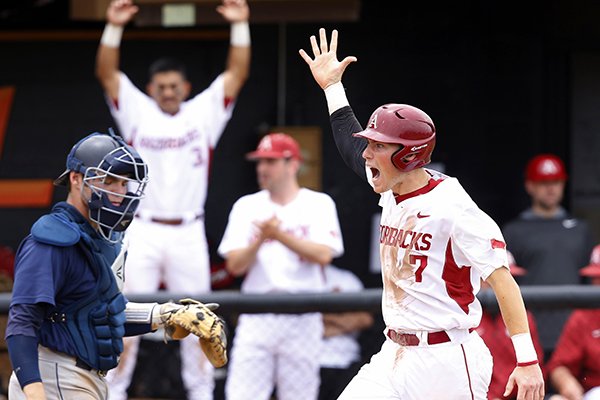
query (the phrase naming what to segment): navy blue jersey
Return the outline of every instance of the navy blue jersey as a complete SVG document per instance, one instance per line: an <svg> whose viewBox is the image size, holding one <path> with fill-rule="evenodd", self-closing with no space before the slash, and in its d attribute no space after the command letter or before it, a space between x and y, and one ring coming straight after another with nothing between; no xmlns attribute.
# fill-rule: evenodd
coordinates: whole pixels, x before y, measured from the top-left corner
<svg viewBox="0 0 600 400"><path fill-rule="evenodd" d="M120 243L104 240L77 209L68 203L62 202L54 206L51 214L43 216L33 225L31 233L21 243L15 259L15 279L6 332L6 339L12 364L22 387L30 383L41 381L37 357L38 344L55 351L76 357L82 364L95 369L105 371L115 367L123 347L122 341L123 335L134 335L149 332L152 324L126 324L125 307L126 300L120 293L111 268L121 248Z"/></svg>
<svg viewBox="0 0 600 400"><path fill-rule="evenodd" d="M78 301L87 295L96 286L96 279L85 257L77 245L66 247L54 246L38 242L30 235L23 240L15 259L15 282L12 295L11 306L19 304L36 304L44 307L46 318L50 315L55 307L60 308ZM62 324L55 324L45 319L39 332L39 343L52 349L73 355L75 354L74 346L71 342L65 328ZM27 327L16 324L10 324L6 333L6 337L17 334L31 335L27 333Z"/></svg>

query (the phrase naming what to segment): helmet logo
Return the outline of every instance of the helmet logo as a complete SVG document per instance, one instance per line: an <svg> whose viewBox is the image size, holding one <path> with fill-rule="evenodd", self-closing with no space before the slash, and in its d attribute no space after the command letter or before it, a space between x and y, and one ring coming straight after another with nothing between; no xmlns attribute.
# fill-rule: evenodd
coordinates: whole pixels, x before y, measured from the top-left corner
<svg viewBox="0 0 600 400"><path fill-rule="evenodd" d="M424 145L417 146L413 146L411 149L411 151L415 151L426 147L429 145L427 144L422 144Z"/></svg>
<svg viewBox="0 0 600 400"><path fill-rule="evenodd" d="M540 172L545 175L550 175L557 174L559 171L559 167L554 160L546 160L541 164L540 168Z"/></svg>
<svg viewBox="0 0 600 400"><path fill-rule="evenodd" d="M370 122L369 123L368 128L373 129L377 129L377 115L379 114L374 114Z"/></svg>
<svg viewBox="0 0 600 400"><path fill-rule="evenodd" d="M271 139L268 134L267 136L264 137L259 144L258 148L261 150L266 150L268 151L272 149L272 144Z"/></svg>

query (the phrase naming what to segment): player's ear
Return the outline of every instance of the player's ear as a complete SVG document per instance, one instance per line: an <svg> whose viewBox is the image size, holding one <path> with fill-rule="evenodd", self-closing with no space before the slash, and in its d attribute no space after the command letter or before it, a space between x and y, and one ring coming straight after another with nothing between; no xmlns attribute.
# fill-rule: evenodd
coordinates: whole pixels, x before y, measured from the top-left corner
<svg viewBox="0 0 600 400"><path fill-rule="evenodd" d="M191 83L187 80L186 79L183 83L183 92L184 98L188 98L191 92Z"/></svg>
<svg viewBox="0 0 600 400"><path fill-rule="evenodd" d="M74 171L69 172L69 179L70 187L71 187L78 190L81 188L82 178L83 178L82 174Z"/></svg>
<svg viewBox="0 0 600 400"><path fill-rule="evenodd" d="M535 183L531 181L527 180L526 180L524 184L525 189L527 193L531 196L533 196L534 193Z"/></svg>
<svg viewBox="0 0 600 400"><path fill-rule="evenodd" d="M150 97L154 97L153 95L154 87L152 83L153 82L148 82L146 86L146 92Z"/></svg>

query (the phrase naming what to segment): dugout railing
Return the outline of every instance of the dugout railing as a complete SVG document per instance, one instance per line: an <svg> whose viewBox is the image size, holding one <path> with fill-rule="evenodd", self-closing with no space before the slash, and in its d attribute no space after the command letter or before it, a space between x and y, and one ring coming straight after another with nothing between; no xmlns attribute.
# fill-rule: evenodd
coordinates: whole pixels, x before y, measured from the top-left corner
<svg viewBox="0 0 600 400"><path fill-rule="evenodd" d="M381 298L382 290L378 288L370 288L360 292L348 293L318 293L290 294L284 293L246 294L231 290L223 290L200 294L188 293L175 293L167 291L161 291L152 294L136 295L127 295L129 300L139 302L163 302L190 297L206 303L211 302L221 304L218 313L227 314L250 313L280 313L327 312L368 311L376 313L381 312ZM558 285L554 286L520 286L527 309L562 309L585 308L600 308L600 286L586 285ZM496 299L493 292L488 290L479 292L478 297L484 307L497 307ZM11 293L0 293L0 313L7 313L11 297Z"/></svg>

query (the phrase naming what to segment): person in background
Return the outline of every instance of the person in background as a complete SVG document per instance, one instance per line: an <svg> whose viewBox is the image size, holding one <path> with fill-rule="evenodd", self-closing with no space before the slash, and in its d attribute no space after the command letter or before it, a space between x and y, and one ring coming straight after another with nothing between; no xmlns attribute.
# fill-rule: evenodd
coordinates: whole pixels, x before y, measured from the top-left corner
<svg viewBox="0 0 600 400"><path fill-rule="evenodd" d="M318 400L328 400L337 399L345 387L363 363L360 344L358 338L360 331L369 328L374 322L373 317L369 312L362 311L335 313L323 313L324 337L320 356L321 374L321 381ZM352 272L330 264L324 267L324 272L327 290L333 292L352 292L357 293L363 290L364 286L360 279Z"/></svg>
<svg viewBox="0 0 600 400"><path fill-rule="evenodd" d="M588 263L589 256L596 241L587 222L572 216L562 206L568 175L563 161L556 155L543 153L531 158L525 169L524 187L531 200L531 205L503 227L503 234L517 264L527 270L527 274L520 279L520 285L576 285L584 282L578 271ZM550 358L564 324L570 314L570 310L534 310L546 359Z"/></svg>
<svg viewBox="0 0 600 400"><path fill-rule="evenodd" d="M578 309L573 311L565 325L553 354L547 365L550 383L558 394L551 397L551 400L600 400L600 309ZM600 245L596 245L592 253L589 265L580 270L582 276L590 280L592 285L600 286Z"/></svg>
<svg viewBox="0 0 600 400"><path fill-rule="evenodd" d="M242 293L268 293L273 292L310 293L327 291L322 268L343 253L344 247L335 203L329 195L301 187L297 175L302 162L300 146L295 139L285 133L271 133L261 139L256 150L247 155L248 159L256 162L256 170L260 191L240 197L233 205L218 252L225 258L228 271L235 276L244 276L241 288ZM268 400L275 387L278 400L316 400L319 388L319 359L323 337L323 322L320 312L297 314L240 314L234 338L225 390L227 400Z"/></svg>
<svg viewBox="0 0 600 400"><path fill-rule="evenodd" d="M129 295L156 293L163 285L169 291L189 295L211 291L209 252L204 223L204 207L207 194L211 157L233 113L237 97L249 75L251 53L249 23L249 8L245 0L223 0L216 10L231 26L230 44L224 71L218 75L208 87L189 99L191 88L185 66L176 59L162 57L150 65L146 95L133 84L127 75L119 69L121 36L126 25L134 18L139 8L130 0L112 0L107 9L107 23L96 55L96 75L104 90L109 109L119 128L119 133L146 159L152 178L128 234L130 244L124 292ZM180 343L181 377L190 400L212 399L214 389L213 368L200 350L197 340L190 337ZM125 350L118 367L109 374L111 400L124 400L134 372L140 340L136 337L125 340Z"/></svg>

